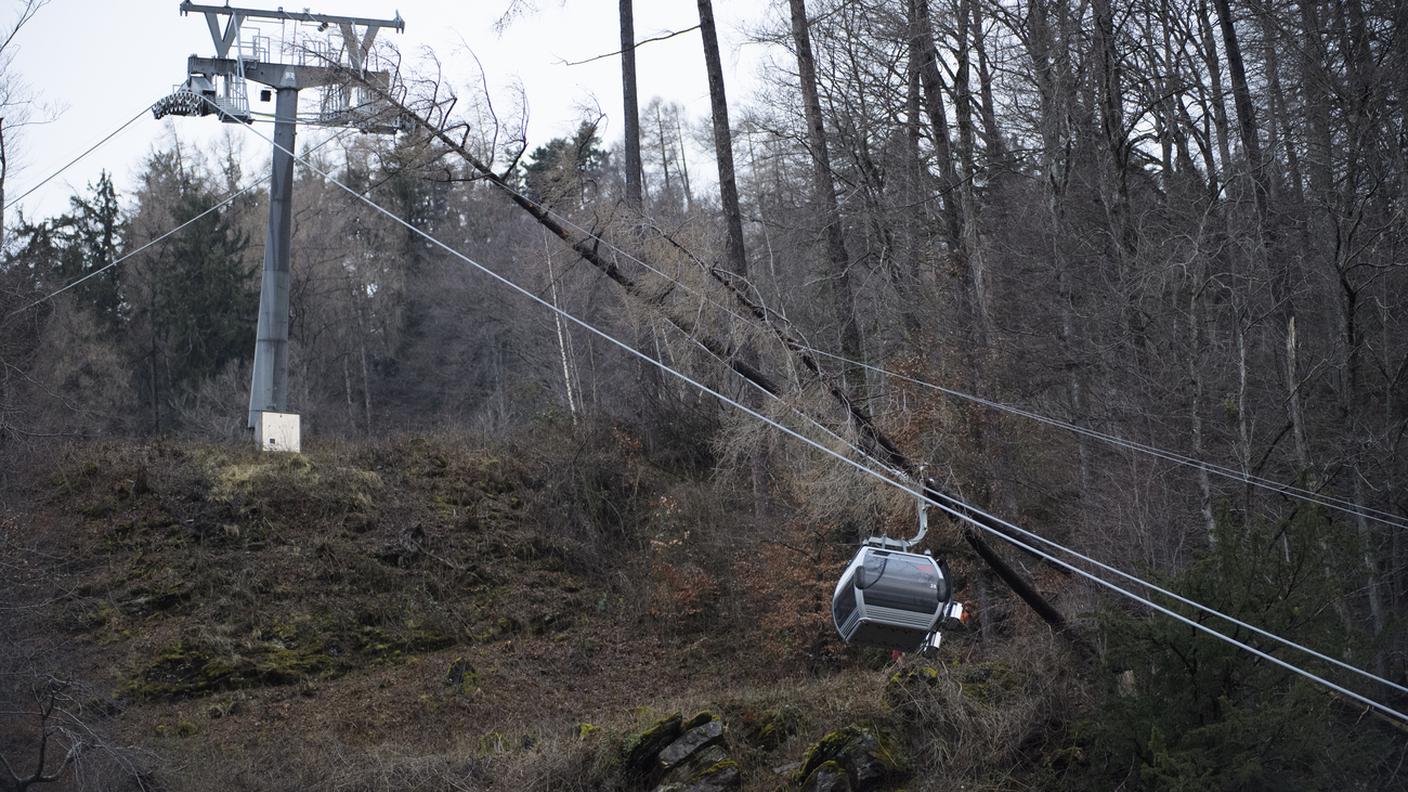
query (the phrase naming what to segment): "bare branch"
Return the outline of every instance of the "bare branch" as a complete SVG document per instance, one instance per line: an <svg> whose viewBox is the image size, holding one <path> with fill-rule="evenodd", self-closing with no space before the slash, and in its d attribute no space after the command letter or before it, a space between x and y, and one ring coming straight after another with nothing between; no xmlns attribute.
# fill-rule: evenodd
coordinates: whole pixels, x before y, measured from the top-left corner
<svg viewBox="0 0 1408 792"><path fill-rule="evenodd" d="M699 29L699 24L676 31L666 31L659 35L636 42L633 49L637 49L646 44L666 40ZM624 50L619 49L615 51L595 56L579 61L570 61L559 59L560 65L573 66L582 65L622 54Z"/></svg>

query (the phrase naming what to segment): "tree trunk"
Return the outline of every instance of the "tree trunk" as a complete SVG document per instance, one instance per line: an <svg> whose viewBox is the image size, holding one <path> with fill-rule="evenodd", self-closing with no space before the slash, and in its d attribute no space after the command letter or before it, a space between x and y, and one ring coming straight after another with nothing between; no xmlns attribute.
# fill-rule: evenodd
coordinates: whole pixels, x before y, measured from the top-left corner
<svg viewBox="0 0 1408 792"><path fill-rule="evenodd" d="M971 9L972 19L971 23L973 47L977 58L980 102L979 107L986 147L987 161L991 163L1002 163L1006 157L1005 144L996 120L995 103L992 88L992 72L988 57L981 13L981 3L975 3Z"/></svg>
<svg viewBox="0 0 1408 792"><path fill-rule="evenodd" d="M724 81L711 0L698 0L700 28L710 92L712 125L718 167L720 200L726 228L725 259L727 268L737 275L746 277L748 269L742 227L742 215L736 182L731 133ZM762 521L767 509L767 483L765 467L765 451L761 447L752 455L750 472L754 501L754 515ZM750 367L756 366L756 351L746 342L737 355ZM746 401L756 407L762 399L753 393Z"/></svg>
<svg viewBox="0 0 1408 792"><path fill-rule="evenodd" d="M1308 136L1305 162L1311 193L1310 198L1316 209L1328 209L1333 206L1332 185L1332 146L1329 117L1328 78L1325 71L1324 46L1320 32L1320 23L1314 2L1299 2L1304 40L1299 43L1300 84L1304 93L1303 112L1306 119Z"/></svg>
<svg viewBox="0 0 1408 792"><path fill-rule="evenodd" d="M742 227L742 217L736 181L731 132L723 74L711 0L697 0L700 28L710 94L713 135L718 166L720 199L726 228L725 259L728 268L737 275L747 276L747 264Z"/></svg>
<svg viewBox="0 0 1408 792"><path fill-rule="evenodd" d="M5 189L8 172L8 161L7 142L5 136L7 131L4 125L5 118L0 117L0 251L4 251L5 237L5 224L4 219L6 207L6 200Z"/></svg>
<svg viewBox="0 0 1408 792"><path fill-rule="evenodd" d="M1384 636L1386 627L1385 607L1381 590L1381 573L1377 559L1380 551L1375 545L1374 536L1363 514L1367 501L1360 461L1371 429L1365 425L1362 406L1372 400L1363 390L1362 362L1364 355L1364 341L1359 319L1360 293L1342 264L1339 275L1340 290L1339 307L1340 340L1337 346L1340 367L1345 378L1340 397L1343 443L1352 460L1348 466L1352 483L1353 501L1360 513L1355 516L1361 561L1365 578L1364 588L1369 607L1371 624L1375 635ZM1387 669L1387 659L1381 646L1374 654L1376 673L1383 675Z"/></svg>
<svg viewBox="0 0 1408 792"><path fill-rule="evenodd" d="M1219 166L1223 172L1231 167L1230 142L1230 130L1222 84L1221 61L1219 57L1214 34L1205 0L1200 0L1197 14L1202 37L1205 62L1208 70L1208 81L1211 94L1213 119L1217 134L1217 144L1220 161Z"/></svg>
<svg viewBox="0 0 1408 792"><path fill-rule="evenodd" d="M957 179L951 147L949 127L943 102L943 80L934 43L934 36L929 17L928 0L910 0L909 10L910 46L916 54L923 89L925 109L930 121L932 142L934 146L941 191L940 197L950 249L961 254L963 248L961 223L958 211Z"/></svg>
<svg viewBox="0 0 1408 792"><path fill-rule="evenodd" d="M904 158L905 178L903 196L908 208L905 214L905 259L906 271L903 279L896 283L897 288L912 290L920 288L925 281L923 275L929 221L927 202L929 181L920 150L921 128L921 83L918 54L912 46L908 54L905 115ZM928 345L928 341L920 336L921 324L918 316L920 292L910 290L909 299L901 300L901 316L906 339L916 351Z"/></svg>
<svg viewBox="0 0 1408 792"><path fill-rule="evenodd" d="M667 198L672 194L669 161L662 116L658 101L655 105L655 110L661 167L664 181L663 194Z"/></svg>
<svg viewBox="0 0 1408 792"><path fill-rule="evenodd" d="M1077 295L1081 293L1071 263L1062 244L1062 233L1066 226L1066 189L1070 164L1062 155L1069 112L1071 82L1066 54L1052 51L1057 46L1046 0L1034 0L1028 18L1027 38L1039 95L1039 128L1041 136L1040 166L1043 179L1050 267L1056 283L1057 301L1060 318L1059 336L1069 416L1086 416L1087 386L1081 378L1083 337L1078 320L1081 315ZM1078 464L1076 485L1080 500L1079 512L1081 525L1089 534L1092 504L1085 500L1092 487L1090 439L1082 434L1077 437ZM1059 6L1056 13L1066 12Z"/></svg>
<svg viewBox="0 0 1408 792"><path fill-rule="evenodd" d="M559 351L559 355L564 381L566 399L573 426L577 425L578 421L577 407L574 395L567 344L561 315L554 312L554 322ZM545 260L549 283L550 300L554 308L560 309L556 277L552 265L552 257L546 229L542 231L545 251Z"/></svg>
<svg viewBox="0 0 1408 792"><path fill-rule="evenodd" d="M691 185L687 163L687 154L685 148L685 143L681 126L677 112L674 118L674 124L677 141L680 166L680 171L686 205L686 212L692 213L694 208Z"/></svg>
<svg viewBox="0 0 1408 792"><path fill-rule="evenodd" d="M356 424L355 405L353 396L349 360L350 356L350 352L344 352L341 356L341 362L345 404L348 423L353 428Z"/></svg>
<svg viewBox="0 0 1408 792"><path fill-rule="evenodd" d="M1214 0L1222 33L1238 122L1239 135L1254 184L1258 218L1264 217L1266 196L1265 176L1262 166L1262 156L1257 133L1257 127L1243 59L1228 0Z"/></svg>
<svg viewBox="0 0 1408 792"><path fill-rule="evenodd" d="M850 276L850 263L844 240L841 214L838 207L819 98L815 67L808 28L805 0L789 0L792 34L796 52L808 142L812 157L812 184L813 198L821 214L830 269L829 280L832 286L833 309L840 324L841 355L849 360L843 364L843 380L849 396L854 400L863 394L866 381L864 369L859 365L863 355Z"/></svg>
<svg viewBox="0 0 1408 792"><path fill-rule="evenodd" d="M639 211L642 205L642 197L639 113L638 106L632 0L620 0L621 68L622 72L626 201L632 209Z"/></svg>
<svg viewBox="0 0 1408 792"><path fill-rule="evenodd" d="M1114 254L1122 276L1134 276L1128 271L1136 249L1132 225L1127 166L1129 151L1123 113L1123 95L1113 10L1109 0L1092 0L1097 89L1102 136L1105 143L1105 155L1101 161L1102 189L1106 203ZM1127 323L1137 351L1143 348L1143 332L1131 317ZM1133 317L1133 305L1124 307L1128 316Z"/></svg>
<svg viewBox="0 0 1408 792"><path fill-rule="evenodd" d="M1189 319L1189 342L1188 371L1193 391L1191 411L1193 456L1197 459L1204 459L1205 449L1203 415L1206 388L1205 377L1204 350L1206 345L1206 331L1204 325L1203 292L1204 274L1200 267L1195 273L1195 279L1189 285L1188 315ZM1213 495L1207 468L1199 465L1197 475L1200 498L1199 507L1207 540L1211 547L1217 544L1217 529L1213 506Z"/></svg>
<svg viewBox="0 0 1408 792"><path fill-rule="evenodd" d="M966 253L971 305L974 321L974 346L980 357L987 355L991 332L987 295L985 262L977 225L977 201L973 186L977 176L975 157L975 133L972 115L970 80L971 6L975 0L960 0L959 7L958 47L956 55L957 64L954 89L961 170L960 201L962 212L963 248Z"/></svg>
<svg viewBox="0 0 1408 792"><path fill-rule="evenodd" d="M1268 94L1267 100L1269 128L1268 142L1273 160L1281 151L1286 158L1289 176L1285 180L1295 201L1297 213L1303 200L1300 169L1296 150L1291 140L1284 109L1284 94L1280 77L1280 66L1275 26L1270 9L1262 9L1258 12L1263 38L1263 47ZM1283 181L1281 171L1277 169L1271 182L1273 190ZM1303 235L1305 230L1304 224L1299 224ZM1274 201L1276 197L1273 191L1271 197Z"/></svg>

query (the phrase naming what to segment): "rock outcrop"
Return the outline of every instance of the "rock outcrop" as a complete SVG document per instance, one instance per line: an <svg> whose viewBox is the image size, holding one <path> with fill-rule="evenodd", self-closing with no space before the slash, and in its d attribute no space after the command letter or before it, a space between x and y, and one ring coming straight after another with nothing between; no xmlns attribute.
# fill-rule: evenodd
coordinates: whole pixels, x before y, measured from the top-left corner
<svg viewBox="0 0 1408 792"><path fill-rule="evenodd" d="M729 755L724 722L712 713L703 712L684 722L679 714L668 716L639 733L628 743L623 760L624 769L646 788L659 792L721 792L737 789L741 783L737 762Z"/></svg>
<svg viewBox="0 0 1408 792"><path fill-rule="evenodd" d="M889 737L876 728L868 726L851 725L826 735L808 750L795 778L805 792L865 792L879 788L905 775L905 768Z"/></svg>

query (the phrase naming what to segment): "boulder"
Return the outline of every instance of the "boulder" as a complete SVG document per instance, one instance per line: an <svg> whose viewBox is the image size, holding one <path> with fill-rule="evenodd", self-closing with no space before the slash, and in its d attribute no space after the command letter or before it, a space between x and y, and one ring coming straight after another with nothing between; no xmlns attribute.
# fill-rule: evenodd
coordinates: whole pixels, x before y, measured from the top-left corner
<svg viewBox="0 0 1408 792"><path fill-rule="evenodd" d="M724 742L725 730L723 722L711 713L703 712L686 721L676 714L657 722L634 737L627 746L624 762L626 770L640 780L657 780L654 792L720 792L737 789L742 783L737 764L729 755Z"/></svg>
<svg viewBox="0 0 1408 792"><path fill-rule="evenodd" d="M697 753L703 749L718 744L723 738L723 723L715 719L710 719L690 729L663 749L658 755L657 768L661 773L668 773L688 761Z"/></svg>
<svg viewBox="0 0 1408 792"><path fill-rule="evenodd" d="M654 792L724 792L737 789L742 783L736 762L719 745L712 745L698 752L685 764L678 767L665 778L662 784L656 787Z"/></svg>
<svg viewBox="0 0 1408 792"><path fill-rule="evenodd" d="M672 743L680 736L682 729L682 716L676 713L658 721L634 736L628 743L625 749L622 762L628 772L635 775L646 775L654 768L657 758L661 751Z"/></svg>
<svg viewBox="0 0 1408 792"><path fill-rule="evenodd" d="M716 764L730 759L729 755L721 745L711 745L697 752L686 762L677 766L661 778L661 785L684 783L688 784L693 782L707 770Z"/></svg>
<svg viewBox="0 0 1408 792"><path fill-rule="evenodd" d="M813 776L820 776L818 783L828 780L837 767L844 769L849 786L840 788L862 792L873 789L904 774L904 768L889 739L878 730L867 726L851 725L826 735L808 750L795 779L806 788L811 788ZM822 768L831 765L823 772Z"/></svg>
<svg viewBox="0 0 1408 792"><path fill-rule="evenodd" d="M852 792L852 788L846 768L835 760L830 760L817 767L807 779L802 788L802 792Z"/></svg>

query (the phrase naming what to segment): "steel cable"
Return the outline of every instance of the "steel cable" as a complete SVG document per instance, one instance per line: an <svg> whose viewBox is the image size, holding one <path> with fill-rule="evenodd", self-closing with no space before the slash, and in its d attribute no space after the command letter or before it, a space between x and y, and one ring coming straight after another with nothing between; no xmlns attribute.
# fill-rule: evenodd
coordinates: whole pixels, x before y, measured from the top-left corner
<svg viewBox="0 0 1408 792"><path fill-rule="evenodd" d="M149 111L153 105L147 104L132 117L68 162L15 198L7 201L5 208L19 204L24 199L75 164L115 137Z"/></svg>
<svg viewBox="0 0 1408 792"><path fill-rule="evenodd" d="M725 403L858 470L907 493L955 517L1111 590L1197 629L1408 724L1408 715L1218 631L1154 602L981 522L970 515L935 500L924 493L848 457L803 434L784 425L656 359L543 298L533 292L455 249L353 189L306 159L284 148L283 150L305 167L428 242L513 290L613 345ZM1016 528L954 498L964 508L1010 527ZM273 139L247 125L257 135L278 148ZM1051 545L1078 556L1074 551L1050 540L1043 540ZM1282 638L1287 645L1300 646Z"/></svg>

